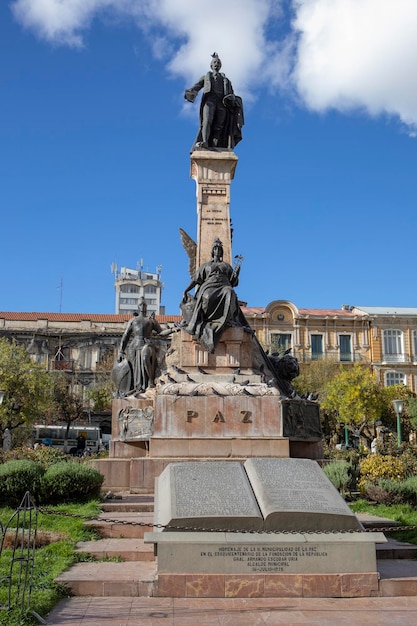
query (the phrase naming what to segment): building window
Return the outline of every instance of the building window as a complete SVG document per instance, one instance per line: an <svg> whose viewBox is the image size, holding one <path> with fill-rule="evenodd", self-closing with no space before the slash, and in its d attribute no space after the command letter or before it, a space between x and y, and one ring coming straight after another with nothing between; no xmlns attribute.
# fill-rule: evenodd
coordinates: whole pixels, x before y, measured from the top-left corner
<svg viewBox="0 0 417 626"><path fill-rule="evenodd" d="M136 285L130 284L120 285L120 292L125 293L139 293L139 287Z"/></svg>
<svg viewBox="0 0 417 626"><path fill-rule="evenodd" d="M339 335L339 343L340 361L344 362L348 362L352 361L351 335Z"/></svg>
<svg viewBox="0 0 417 626"><path fill-rule="evenodd" d="M120 298L120 304L135 304L138 302L136 298Z"/></svg>
<svg viewBox="0 0 417 626"><path fill-rule="evenodd" d="M385 385L388 386L402 384L406 385L406 378L405 374L397 372L391 371L393 372L387 372L385 375Z"/></svg>
<svg viewBox="0 0 417 626"><path fill-rule="evenodd" d="M291 338L292 340L291 334L271 334L271 353L277 352L281 354L285 351L289 350L291 347Z"/></svg>
<svg viewBox="0 0 417 626"><path fill-rule="evenodd" d="M157 303L156 299L150 299L146 298L145 301L148 306L150 305L153 306L157 304Z"/></svg>
<svg viewBox="0 0 417 626"><path fill-rule="evenodd" d="M144 288L144 293L147 294L152 294L156 293L156 286L152 285L146 285Z"/></svg>
<svg viewBox="0 0 417 626"><path fill-rule="evenodd" d="M402 331L398 330L383 330L383 361L388 363L405 362L405 355L403 349L403 335Z"/></svg>
<svg viewBox="0 0 417 626"><path fill-rule="evenodd" d="M108 362L113 359L114 353L114 348L111 346L100 346L98 355L98 359L99 363L103 363Z"/></svg>
<svg viewBox="0 0 417 626"><path fill-rule="evenodd" d="M91 369L92 361L92 348L90 347L86 347L81 350L80 359L80 364L82 369Z"/></svg>
<svg viewBox="0 0 417 626"><path fill-rule="evenodd" d="M413 358L415 364L417 361L417 330L413 330Z"/></svg>
<svg viewBox="0 0 417 626"><path fill-rule="evenodd" d="M318 360L322 358L323 356L323 335L319 334L312 334L311 337L311 356L312 360Z"/></svg>

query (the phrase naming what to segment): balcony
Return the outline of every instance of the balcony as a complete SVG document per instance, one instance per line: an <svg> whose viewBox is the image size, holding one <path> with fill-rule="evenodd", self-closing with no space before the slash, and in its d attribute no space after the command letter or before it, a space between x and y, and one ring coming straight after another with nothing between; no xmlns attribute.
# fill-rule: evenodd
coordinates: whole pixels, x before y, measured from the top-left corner
<svg viewBox="0 0 417 626"><path fill-rule="evenodd" d="M73 372L74 370L74 360L70 359L72 360L60 359L62 360L52 360L50 363L50 369L56 371L69 371Z"/></svg>
<svg viewBox="0 0 417 626"><path fill-rule="evenodd" d="M384 353L382 357L382 362L385 363L389 364L394 363L403 363L410 362L411 360L410 355L403 353L388 354Z"/></svg>

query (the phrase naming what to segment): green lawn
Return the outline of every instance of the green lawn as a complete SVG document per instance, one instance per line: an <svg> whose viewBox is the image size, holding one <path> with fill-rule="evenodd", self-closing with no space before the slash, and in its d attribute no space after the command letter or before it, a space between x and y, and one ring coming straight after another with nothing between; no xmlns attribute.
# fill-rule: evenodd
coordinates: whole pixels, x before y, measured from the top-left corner
<svg viewBox="0 0 417 626"><path fill-rule="evenodd" d="M417 509L407 504L401 504L395 505L371 504L365 500L360 500L348 504L355 513L362 512L395 520L406 526L417 526ZM409 530L390 533L388 536L401 541L417 544L417 529L415 530Z"/></svg>

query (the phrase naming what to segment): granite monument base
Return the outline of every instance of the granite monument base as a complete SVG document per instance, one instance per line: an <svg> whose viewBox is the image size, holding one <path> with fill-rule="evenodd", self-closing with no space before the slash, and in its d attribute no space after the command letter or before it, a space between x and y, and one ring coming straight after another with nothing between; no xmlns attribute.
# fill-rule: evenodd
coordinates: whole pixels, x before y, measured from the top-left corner
<svg viewBox="0 0 417 626"><path fill-rule="evenodd" d="M163 597L357 597L377 596L378 592L378 574L376 570L375 544L386 541L383 533L337 533L329 535L317 534L280 534L198 533L161 532L145 534L145 542L154 542L157 547L158 574L157 595Z"/></svg>
<svg viewBox="0 0 417 626"><path fill-rule="evenodd" d="M304 459L251 458L244 463L224 462L175 463L168 465L156 481L155 496L155 522L162 530L145 534L145 541L154 543L158 569L158 595L198 597L275 597L287 595L309 597L342 597L376 595L378 590L375 544L387 541L382 533L367 533L315 461Z"/></svg>

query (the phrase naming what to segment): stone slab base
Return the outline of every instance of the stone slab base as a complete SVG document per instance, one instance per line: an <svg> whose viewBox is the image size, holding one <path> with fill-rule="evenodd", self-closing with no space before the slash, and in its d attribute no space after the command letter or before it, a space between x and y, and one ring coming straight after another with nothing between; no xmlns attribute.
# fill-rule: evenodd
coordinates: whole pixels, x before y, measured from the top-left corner
<svg viewBox="0 0 417 626"><path fill-rule="evenodd" d="M153 437L150 442L150 457L155 458L161 458L170 457L174 460L187 457L191 460L198 458L219 458L268 457L289 458L289 442L287 438L266 438L262 437L252 438L237 438L231 437L211 438L207 437L181 438Z"/></svg>
<svg viewBox="0 0 417 626"><path fill-rule="evenodd" d="M161 597L204 598L243 598L314 597L329 598L370 597L378 595L378 574L373 571L363 573L325 574L187 574L159 574L154 594Z"/></svg>
<svg viewBox="0 0 417 626"><path fill-rule="evenodd" d="M102 489L105 491L109 490L114 492L127 491L131 493L154 493L155 483L155 478L160 475L167 465L173 462L180 462L195 461L195 458L148 458L113 459L112 458L100 459L90 459L89 464L103 474L104 480ZM220 460L215 458L211 458L207 460L213 461ZM222 456L221 461L229 460ZM247 458L242 458L243 463ZM236 461L236 457L230 460Z"/></svg>

